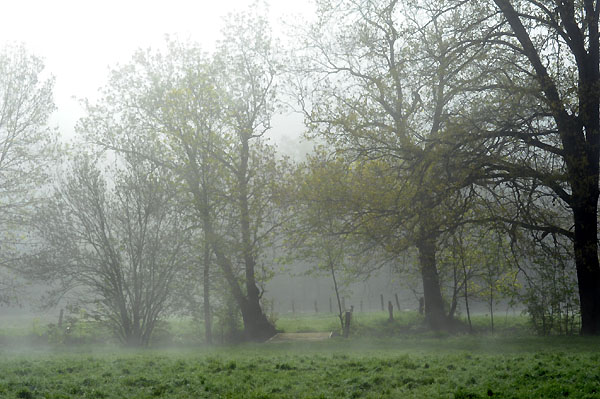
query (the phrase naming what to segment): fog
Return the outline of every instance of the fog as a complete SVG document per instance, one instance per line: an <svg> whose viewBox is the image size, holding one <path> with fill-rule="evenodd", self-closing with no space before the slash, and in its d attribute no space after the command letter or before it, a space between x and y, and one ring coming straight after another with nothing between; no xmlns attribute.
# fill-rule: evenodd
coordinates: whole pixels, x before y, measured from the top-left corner
<svg viewBox="0 0 600 399"><path fill-rule="evenodd" d="M189 0L175 0L171 2L134 0L123 1L111 0L100 3L71 0L59 0L50 2L42 0L27 0L4 3L3 13L7 18L0 28L0 44L23 43L33 52L44 59L47 68L45 72L53 75L56 79L54 94L57 110L51 119L58 127L61 134L68 140L73 136L75 124L84 112L80 102L85 99L96 100L99 88L105 84L111 67L128 61L136 50L148 48L163 48L167 35L197 42L208 51L213 51L216 41L220 39L223 26L223 18L230 13L246 9L254 0L230 0L208 3ZM281 34L290 22L312 17L313 6L309 0L289 2L276 1L269 5L269 18L276 33ZM278 142L287 143L298 138L301 128L296 117L290 116L274 122L273 136Z"/></svg>
<svg viewBox="0 0 600 399"><path fill-rule="evenodd" d="M591 397L600 392L600 376L596 364L600 354L600 279L598 205L600 188L600 76L599 2L489 1L380 0L222 1L24 0L5 3L0 28L0 397L32 398L213 397L455 397Z"/></svg>

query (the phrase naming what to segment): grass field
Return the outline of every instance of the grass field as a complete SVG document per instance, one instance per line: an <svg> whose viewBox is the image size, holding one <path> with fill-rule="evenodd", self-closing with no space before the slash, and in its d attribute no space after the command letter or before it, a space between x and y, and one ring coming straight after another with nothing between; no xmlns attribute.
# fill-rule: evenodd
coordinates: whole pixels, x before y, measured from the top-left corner
<svg viewBox="0 0 600 399"><path fill-rule="evenodd" d="M245 344L210 348L199 345L167 349L125 350L113 345L33 346L27 351L9 345L0 345L0 398L7 398L365 398L600 398L600 339L579 337L535 337L522 330L517 334L512 333L441 336L419 333L418 328L405 329L417 315L406 315L407 319L388 324L385 334L372 334L384 321L381 316L357 314L357 333L351 339L335 338L324 342L302 343ZM289 332L306 330L327 331L335 317L301 315L279 319L278 327ZM505 331L510 332L523 323L523 318L505 318ZM172 329L187 331L188 326L177 325Z"/></svg>
<svg viewBox="0 0 600 399"><path fill-rule="evenodd" d="M374 337L423 334L427 334L427 330L424 326L424 319L415 312L396 312L394 321L388 322L388 312L355 312L352 321L352 334L356 336L367 336ZM287 314L277 319L277 328L285 332L302 332L337 331L341 329L339 319L336 315L325 313L318 314ZM531 335L531 331L528 318L523 315L496 315L494 332L501 335ZM489 315L480 314L472 317L472 323L474 331L479 334L491 334ZM468 332L466 320L463 325L464 332Z"/></svg>

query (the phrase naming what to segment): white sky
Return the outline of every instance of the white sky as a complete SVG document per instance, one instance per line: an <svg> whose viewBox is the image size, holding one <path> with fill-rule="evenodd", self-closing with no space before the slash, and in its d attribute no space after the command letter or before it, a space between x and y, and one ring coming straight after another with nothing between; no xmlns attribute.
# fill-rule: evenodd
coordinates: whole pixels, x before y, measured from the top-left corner
<svg viewBox="0 0 600 399"><path fill-rule="evenodd" d="M12 42L23 42L30 51L43 58L47 69L56 78L55 99L58 111L54 118L63 135L71 136L76 120L83 114L77 99L87 98L94 99L98 88L104 85L109 69L119 63L127 62L136 49L162 46L166 34L197 41L209 50L219 37L223 18L229 12L246 9L254 0L39 0L7 0L3 2L0 22L0 45ZM309 0L270 0L270 18L276 32L282 18L294 21L294 15L311 15ZM276 125L274 129L282 129Z"/></svg>

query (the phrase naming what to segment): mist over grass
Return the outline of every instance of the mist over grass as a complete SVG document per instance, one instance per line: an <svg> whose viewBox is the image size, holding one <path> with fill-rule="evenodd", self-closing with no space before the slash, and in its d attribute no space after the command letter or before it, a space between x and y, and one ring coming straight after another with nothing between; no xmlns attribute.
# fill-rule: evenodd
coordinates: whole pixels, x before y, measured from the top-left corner
<svg viewBox="0 0 600 399"><path fill-rule="evenodd" d="M51 320L16 318L0 328L0 398L211 398L218 397L241 398L484 398L490 397L513 398L594 398L600 395L600 337L533 336L524 316L497 317L496 334L490 334L486 314L473 318L477 333L438 334L422 331L423 321L416 312L399 312L394 321L388 321L384 312L355 313L353 333L349 339L338 337L319 342L286 342L255 344L223 344L208 346L201 342L201 327L191 319L177 318L166 322L151 348L137 350L123 347L114 340L101 341L102 333L96 330L99 324L88 320L78 327L81 340L70 343L48 341L48 325L42 324ZM288 314L278 318L276 327L287 332L330 331L337 328L336 315L324 314Z"/></svg>
<svg viewBox="0 0 600 399"><path fill-rule="evenodd" d="M3 317L3 322L0 326L0 346L22 347L25 351L32 347L45 347L54 348L92 345L97 347L110 346L119 347L119 342L102 322L86 317L67 317L60 328L56 317L46 314L40 316L28 315ZM395 312L394 320L389 321L387 312L354 312L352 322L351 337L365 339L403 337L403 339L443 336L447 333L435 333L427 329L423 316L413 311ZM150 347L194 347L204 345L203 321L188 317L173 317L159 322L150 342ZM291 313L275 316L275 324L278 331L290 333L309 332L340 332L340 324L338 316L332 313ZM526 316L506 313L502 316L496 316L495 331L497 335L527 336L532 334L529 320ZM484 313L471 317L475 334L491 334L489 316ZM229 343L226 328L218 323L214 327L215 344L222 345ZM468 331L466 321L460 318L455 333L463 334Z"/></svg>
<svg viewBox="0 0 600 399"><path fill-rule="evenodd" d="M82 397L105 398L211 398L216 397L249 398L390 398L406 397L427 398L470 398L501 397L505 398L564 397L593 398L600 392L600 347L598 338L530 337L494 337L480 336L375 339L359 338L350 339L336 338L326 342L234 345L222 347L199 347L194 349L126 350L115 348L102 351L90 346L42 352L19 353L0 349L0 396L10 398L77 398Z"/></svg>

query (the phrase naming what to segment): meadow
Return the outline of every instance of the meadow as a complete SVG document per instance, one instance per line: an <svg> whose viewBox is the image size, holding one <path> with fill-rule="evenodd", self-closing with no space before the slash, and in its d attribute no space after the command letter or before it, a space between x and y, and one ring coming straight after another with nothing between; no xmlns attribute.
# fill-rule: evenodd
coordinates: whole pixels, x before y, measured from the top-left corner
<svg viewBox="0 0 600 399"><path fill-rule="evenodd" d="M418 315L406 314L389 324L383 314L357 314L355 334L348 339L338 337L326 341L306 343L298 342L206 346L200 345L170 345L138 351L121 348L113 344L36 344L21 348L13 345L0 345L0 398L347 398L600 398L600 339L583 337L537 337L528 333L522 317L506 317L494 336L484 330L485 318L477 319L481 327L477 334L438 335L419 331ZM330 315L293 315L279 318L278 327L287 331L327 330L336 318ZM187 334L191 328L181 321L172 327L171 333Z"/></svg>

